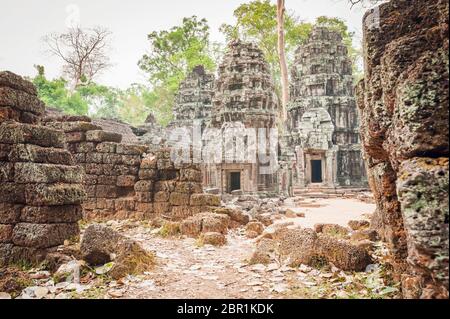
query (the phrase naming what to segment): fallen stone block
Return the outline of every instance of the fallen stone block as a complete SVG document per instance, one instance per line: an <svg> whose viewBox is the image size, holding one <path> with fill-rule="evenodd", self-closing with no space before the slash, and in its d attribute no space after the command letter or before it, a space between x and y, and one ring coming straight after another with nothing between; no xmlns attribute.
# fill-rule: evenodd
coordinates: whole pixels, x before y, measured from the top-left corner
<svg viewBox="0 0 450 319"><path fill-rule="evenodd" d="M199 238L200 243L205 245L222 246L226 244L226 238L223 234L215 232L209 232L205 233L202 233Z"/></svg>

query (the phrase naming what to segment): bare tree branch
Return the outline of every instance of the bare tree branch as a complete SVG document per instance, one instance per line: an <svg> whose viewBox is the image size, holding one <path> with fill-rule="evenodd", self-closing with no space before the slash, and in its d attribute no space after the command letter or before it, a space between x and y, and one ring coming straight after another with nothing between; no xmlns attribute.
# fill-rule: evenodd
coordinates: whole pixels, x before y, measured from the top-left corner
<svg viewBox="0 0 450 319"><path fill-rule="evenodd" d="M44 39L50 53L62 59L64 63L63 68L63 73L71 81L74 88L81 84L84 78L88 82L92 81L95 76L111 66L107 52L109 49L109 39L111 32L106 29L99 27L91 29L83 29L76 27L68 30L68 32L59 34L55 33L45 36Z"/></svg>

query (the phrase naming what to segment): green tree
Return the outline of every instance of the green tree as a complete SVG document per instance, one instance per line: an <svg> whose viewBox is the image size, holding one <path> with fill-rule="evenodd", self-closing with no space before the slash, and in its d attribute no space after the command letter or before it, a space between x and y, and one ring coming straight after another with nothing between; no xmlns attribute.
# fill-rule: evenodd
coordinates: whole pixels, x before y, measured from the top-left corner
<svg viewBox="0 0 450 319"><path fill-rule="evenodd" d="M68 114L84 115L88 115L88 104L78 92L70 92L67 88L67 81L62 78L52 80L48 80L45 75L45 70L43 66L35 66L38 72L37 76L32 79L33 82L37 89L39 97L47 106L59 109Z"/></svg>
<svg viewBox="0 0 450 319"><path fill-rule="evenodd" d="M150 42L150 52L142 57L138 64L141 69L147 73L152 90L146 94L144 97L148 107L155 112L156 117L161 124L166 124L170 119L172 107L175 95L181 82L194 67L201 64L208 70L213 71L215 68L215 60L211 57L217 54L216 47L210 44L209 37L209 27L206 19L199 20L195 15L188 18L184 18L180 26L175 26L170 29L157 32L153 32L148 35L148 39Z"/></svg>

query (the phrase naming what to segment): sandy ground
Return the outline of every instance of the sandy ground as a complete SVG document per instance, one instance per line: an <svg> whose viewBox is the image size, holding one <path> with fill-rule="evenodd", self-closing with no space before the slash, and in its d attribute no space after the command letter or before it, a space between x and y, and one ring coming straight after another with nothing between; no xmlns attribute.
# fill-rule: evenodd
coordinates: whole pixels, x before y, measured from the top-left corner
<svg viewBox="0 0 450 319"><path fill-rule="evenodd" d="M293 287L307 289L318 285L317 281L324 280L319 272L314 270L307 275L297 269L290 268L285 265L273 264L267 267L262 265L251 266L247 263L255 247L255 241L245 237L243 230L232 231L227 235L228 244L223 247L214 247L210 246L198 247L194 239L165 239L142 229L132 229L125 234L141 243L146 249L156 252L157 258L157 264L156 269L147 275L144 281L138 280L133 284L133 278L126 279L123 286L113 287L108 294L120 298L227 298L235 299L244 298L280 298L291 297L290 292ZM362 219L364 214L373 212L376 206L351 199L321 199L308 202L314 205L320 203L320 207L296 207L292 200L286 201L286 207L306 214L306 218L292 218L280 220L282 222L291 221L304 227L312 227L317 223L336 223L345 226L350 219Z"/></svg>
<svg viewBox="0 0 450 319"><path fill-rule="evenodd" d="M332 198L334 199L317 199L305 201L306 203L303 208L301 202L299 205L295 205L293 199L287 199L285 207L291 209L296 212L300 212L305 213L305 218L299 218L295 219L295 223L304 227L312 227L318 223L325 223L338 224L342 226L346 226L350 220L357 220L364 219L364 214L372 214L376 208L376 204L370 204L354 199L344 199L340 198L338 199ZM319 207L307 207L309 204L321 206Z"/></svg>

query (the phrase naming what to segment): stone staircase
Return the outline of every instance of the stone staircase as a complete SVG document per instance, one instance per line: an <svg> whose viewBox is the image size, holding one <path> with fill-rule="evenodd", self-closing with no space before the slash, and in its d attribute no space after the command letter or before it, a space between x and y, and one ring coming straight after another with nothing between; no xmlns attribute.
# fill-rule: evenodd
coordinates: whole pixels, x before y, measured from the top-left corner
<svg viewBox="0 0 450 319"><path fill-rule="evenodd" d="M321 184L311 185L307 187L293 187L293 193L294 197L300 197L314 199L342 198L346 198L355 197L359 193L369 191L365 188L340 188L328 187Z"/></svg>

